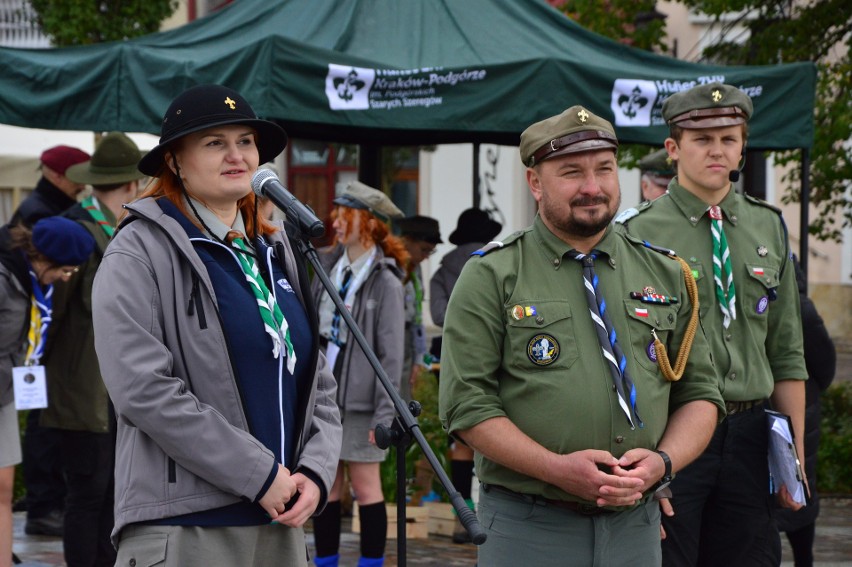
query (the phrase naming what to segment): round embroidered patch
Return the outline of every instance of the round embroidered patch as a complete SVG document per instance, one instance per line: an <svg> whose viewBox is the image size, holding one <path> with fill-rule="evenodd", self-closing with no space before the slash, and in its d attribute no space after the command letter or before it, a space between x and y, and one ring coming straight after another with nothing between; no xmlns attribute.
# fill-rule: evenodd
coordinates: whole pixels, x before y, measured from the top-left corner
<svg viewBox="0 0 852 567"><path fill-rule="evenodd" d="M646 353L650 361L657 363L657 357L653 338L649 343L646 348Z"/></svg>
<svg viewBox="0 0 852 567"><path fill-rule="evenodd" d="M759 299L755 307L756 314L763 314L767 310L769 301L767 295Z"/></svg>
<svg viewBox="0 0 852 567"><path fill-rule="evenodd" d="M529 359L535 364L539 366L546 366L551 364L557 360L560 352L559 344L553 336L548 334L540 334L533 337L528 343L527 352Z"/></svg>

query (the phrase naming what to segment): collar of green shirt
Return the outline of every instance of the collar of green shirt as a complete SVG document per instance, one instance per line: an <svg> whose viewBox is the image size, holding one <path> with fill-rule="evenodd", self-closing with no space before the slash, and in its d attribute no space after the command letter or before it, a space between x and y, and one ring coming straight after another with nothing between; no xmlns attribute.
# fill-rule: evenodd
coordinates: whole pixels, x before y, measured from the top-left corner
<svg viewBox="0 0 852 567"><path fill-rule="evenodd" d="M693 226L696 226L707 211L709 206L708 204L684 188L675 180L669 185L669 194L671 199L678 207ZM738 220L738 215L741 202L741 198L732 188L719 205L723 212L725 221L729 222L736 227Z"/></svg>
<svg viewBox="0 0 852 567"><path fill-rule="evenodd" d="M552 233L547 227L541 219L540 215L536 215L532 230L533 235L537 241L542 247L550 262L554 269L559 269L564 260L571 260L565 255L574 248ZM611 225L606 228L604 235L594 248L604 253L609 259L607 265L614 266L617 260L616 238Z"/></svg>

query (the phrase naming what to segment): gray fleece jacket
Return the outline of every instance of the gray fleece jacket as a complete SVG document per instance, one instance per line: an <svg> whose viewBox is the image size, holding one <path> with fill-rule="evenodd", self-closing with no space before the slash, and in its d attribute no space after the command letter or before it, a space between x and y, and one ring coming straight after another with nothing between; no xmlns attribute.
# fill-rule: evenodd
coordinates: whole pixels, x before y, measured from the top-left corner
<svg viewBox="0 0 852 567"><path fill-rule="evenodd" d="M229 505L244 499L255 500L276 462L272 453L251 435L217 308L217 300L205 268L181 226L163 212L153 199L143 199L128 206L131 216L125 220L106 251L96 277L93 292L93 314L96 347L104 381L115 406L118 423L115 477L115 515L114 542L124 526L141 521L171 517ZM300 430L294 472L306 468L320 478L327 495L335 476L341 441L340 415L334 400L336 384L323 354L319 354L309 395L299 401ZM299 271L286 236L282 230L269 238L285 248L283 267L299 298L305 303ZM201 332L201 313L206 313L205 330Z"/></svg>

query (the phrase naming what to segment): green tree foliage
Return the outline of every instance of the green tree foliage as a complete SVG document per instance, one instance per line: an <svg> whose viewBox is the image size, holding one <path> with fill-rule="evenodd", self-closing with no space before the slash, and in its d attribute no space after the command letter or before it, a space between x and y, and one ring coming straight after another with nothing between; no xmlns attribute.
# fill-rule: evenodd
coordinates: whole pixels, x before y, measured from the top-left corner
<svg viewBox="0 0 852 567"><path fill-rule="evenodd" d="M37 15L35 22L51 40L54 46L60 47L91 44L117 40L123 40L159 31L161 22L174 13L178 6L178 0L29 0Z"/></svg>
<svg viewBox="0 0 852 567"><path fill-rule="evenodd" d="M852 11L847 0L814 0L807 2L787 0L679 0L684 4L721 20L722 15L738 14L734 19L726 18L718 41L704 50L704 57L720 63L751 65L811 61L818 66L815 117L815 142L811 152L810 183L810 199L818 211L810 223L809 232L821 240L842 240L841 227L852 226L852 202L849 198L849 184L852 179L852 48ZM783 179L785 186L784 203L800 202L800 151L788 151L776 153L776 163L794 166ZM750 30L750 36L743 44L729 34L739 24Z"/></svg>
<svg viewBox="0 0 852 567"><path fill-rule="evenodd" d="M664 52L668 49L665 40L665 15L656 11L656 0L548 0L548 2L584 28L629 46L656 52ZM621 144L619 150L619 164L627 168L637 168L639 159L659 148L633 144Z"/></svg>

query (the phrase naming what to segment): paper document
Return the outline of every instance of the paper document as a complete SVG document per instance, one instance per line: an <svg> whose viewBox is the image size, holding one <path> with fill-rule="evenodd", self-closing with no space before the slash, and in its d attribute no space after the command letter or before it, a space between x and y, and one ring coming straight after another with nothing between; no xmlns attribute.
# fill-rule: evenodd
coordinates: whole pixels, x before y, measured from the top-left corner
<svg viewBox="0 0 852 567"><path fill-rule="evenodd" d="M768 449L768 460L772 491L774 493L778 493L782 485L786 486L788 491L796 502L802 505L806 505L805 490L802 478L801 465L796 451L790 417L784 414L770 410L766 410L769 440Z"/></svg>

